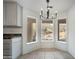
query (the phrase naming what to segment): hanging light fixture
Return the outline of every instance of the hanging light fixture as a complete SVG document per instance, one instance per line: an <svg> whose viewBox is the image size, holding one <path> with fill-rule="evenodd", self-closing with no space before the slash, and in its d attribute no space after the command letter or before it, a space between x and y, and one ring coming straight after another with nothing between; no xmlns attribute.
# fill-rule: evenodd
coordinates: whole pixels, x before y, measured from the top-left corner
<svg viewBox="0 0 79 59"><path fill-rule="evenodd" d="M40 17L42 19L56 19L57 17L57 11L52 14L51 18L49 17L50 11L51 8L52 10L53 6L50 6L49 3L51 1L47 0L46 0L47 4L47 10L46 14L47 14L45 18L43 8L41 8Z"/></svg>

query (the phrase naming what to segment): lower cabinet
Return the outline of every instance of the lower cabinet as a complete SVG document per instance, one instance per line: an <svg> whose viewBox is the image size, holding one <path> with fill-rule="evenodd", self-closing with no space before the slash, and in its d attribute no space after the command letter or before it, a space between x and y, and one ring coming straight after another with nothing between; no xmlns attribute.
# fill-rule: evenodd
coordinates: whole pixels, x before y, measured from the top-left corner
<svg viewBox="0 0 79 59"><path fill-rule="evenodd" d="M21 43L21 37L15 37L14 39L13 37L12 46L12 59L14 59L18 58L21 54L22 50Z"/></svg>
<svg viewBox="0 0 79 59"><path fill-rule="evenodd" d="M21 44L22 46L21 41L21 37L15 37L11 39L4 39L3 42L3 50L4 48L3 53L3 58L6 59L16 59L20 56L22 52L22 49Z"/></svg>

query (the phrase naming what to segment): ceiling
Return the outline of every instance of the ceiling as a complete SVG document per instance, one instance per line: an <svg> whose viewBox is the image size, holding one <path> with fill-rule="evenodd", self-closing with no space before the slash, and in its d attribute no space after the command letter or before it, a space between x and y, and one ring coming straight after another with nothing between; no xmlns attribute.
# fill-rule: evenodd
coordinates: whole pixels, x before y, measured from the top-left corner
<svg viewBox="0 0 79 59"><path fill-rule="evenodd" d="M41 7L42 7L44 11L46 11L46 7L47 5L46 0L16 0L20 2L18 3L21 3L23 6L24 7L30 10L40 13ZM50 10L53 11L57 10L59 12L65 11L72 7L73 4L75 4L75 0L50 0L50 5L54 7ZM11 1L12 0L10 0L10 1Z"/></svg>
<svg viewBox="0 0 79 59"><path fill-rule="evenodd" d="M75 0L50 0L50 5L53 6L52 11L58 10L56 11L60 12L65 11L72 7L73 4L75 4ZM46 0L23 0L23 5L24 7L32 10L38 12L40 12L41 8L42 7L45 12L46 10L46 5L47 7Z"/></svg>

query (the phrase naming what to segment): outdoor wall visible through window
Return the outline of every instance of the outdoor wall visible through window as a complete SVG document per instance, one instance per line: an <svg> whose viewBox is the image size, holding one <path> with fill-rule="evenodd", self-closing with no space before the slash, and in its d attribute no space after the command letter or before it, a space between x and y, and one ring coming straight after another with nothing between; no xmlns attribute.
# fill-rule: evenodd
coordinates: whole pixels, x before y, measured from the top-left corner
<svg viewBox="0 0 79 59"><path fill-rule="evenodd" d="M27 42L32 42L36 41L36 20L34 19L28 18L27 23Z"/></svg>

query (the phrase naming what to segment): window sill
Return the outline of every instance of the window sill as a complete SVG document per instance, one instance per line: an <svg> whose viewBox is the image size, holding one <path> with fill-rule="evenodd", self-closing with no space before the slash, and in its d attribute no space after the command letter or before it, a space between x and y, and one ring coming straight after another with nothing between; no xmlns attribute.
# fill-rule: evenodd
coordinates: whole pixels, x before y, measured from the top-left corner
<svg viewBox="0 0 79 59"><path fill-rule="evenodd" d="M67 42L68 41L63 42L65 41L55 41L57 42L66 44Z"/></svg>
<svg viewBox="0 0 79 59"><path fill-rule="evenodd" d="M37 41L33 42L31 42L25 44L30 44L37 43Z"/></svg>
<svg viewBox="0 0 79 59"><path fill-rule="evenodd" d="M54 40L40 40L43 42L54 42Z"/></svg>

